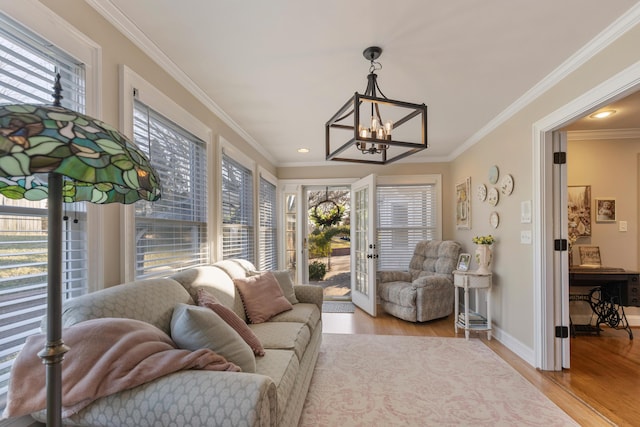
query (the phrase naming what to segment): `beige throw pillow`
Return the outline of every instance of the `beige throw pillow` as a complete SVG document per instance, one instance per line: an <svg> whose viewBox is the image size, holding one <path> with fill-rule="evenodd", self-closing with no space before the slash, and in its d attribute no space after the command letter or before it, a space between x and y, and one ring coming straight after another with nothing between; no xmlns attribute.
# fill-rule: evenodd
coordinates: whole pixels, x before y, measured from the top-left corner
<svg viewBox="0 0 640 427"><path fill-rule="evenodd" d="M268 320L272 317L278 314L293 308L290 302L285 298L281 289L273 273L267 272L258 275L234 279L234 282L238 289L242 298L247 316L251 323L262 323Z"/></svg>
<svg viewBox="0 0 640 427"><path fill-rule="evenodd" d="M219 316L209 308L180 303L174 309L171 322L171 337L178 347L193 351L203 348L208 348L239 366L243 372L256 373L256 363L253 351L240 335Z"/></svg>
<svg viewBox="0 0 640 427"><path fill-rule="evenodd" d="M197 302L199 306L208 308L212 310L217 314L230 326L234 329L251 348L256 356L264 356L265 352L262 344L258 338L242 319L230 309L219 302L216 297L208 292L204 289L200 288L197 292Z"/></svg>

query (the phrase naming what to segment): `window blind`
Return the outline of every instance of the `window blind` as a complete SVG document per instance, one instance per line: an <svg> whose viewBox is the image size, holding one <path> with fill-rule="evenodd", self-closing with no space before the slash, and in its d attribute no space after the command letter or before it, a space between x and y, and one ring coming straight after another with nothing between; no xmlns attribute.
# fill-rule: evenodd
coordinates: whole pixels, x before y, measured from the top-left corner
<svg viewBox="0 0 640 427"><path fill-rule="evenodd" d="M134 103L134 140L138 147L149 156L151 164L158 173L162 187L162 198L155 202L139 202L135 203L136 277L140 278L164 275L187 268L207 263L209 258L207 239L207 167L205 143L137 100Z"/></svg>
<svg viewBox="0 0 640 427"><path fill-rule="evenodd" d="M252 171L242 165L223 152L222 165L222 200L223 234L223 259L240 258L249 260L255 264L254 250L253 189L253 180Z"/></svg>
<svg viewBox="0 0 640 427"><path fill-rule="evenodd" d="M47 297L47 247L48 225L46 200L38 201L13 200L0 196L0 314L0 412L5 408L10 370L13 362L28 336L39 333L42 318L46 311ZM85 82L83 65L17 23L0 13L0 103L20 103L53 104L52 92L56 73L60 73L64 97L61 104L65 107L80 112L85 110ZM64 211L69 220L63 222L63 234L62 299L66 300L87 293L87 256L86 207L84 203L65 204Z"/></svg>
<svg viewBox="0 0 640 427"><path fill-rule="evenodd" d="M276 207L276 186L261 176L260 179L259 204L260 237L259 240L259 266L260 270L276 270L278 265L277 262L277 236Z"/></svg>
<svg viewBox="0 0 640 427"><path fill-rule="evenodd" d="M378 240L378 270L402 270L406 269L415 249L415 245L421 240L434 238L437 226L436 209L436 190L435 185L383 186L377 186L378 222L377 226Z"/></svg>

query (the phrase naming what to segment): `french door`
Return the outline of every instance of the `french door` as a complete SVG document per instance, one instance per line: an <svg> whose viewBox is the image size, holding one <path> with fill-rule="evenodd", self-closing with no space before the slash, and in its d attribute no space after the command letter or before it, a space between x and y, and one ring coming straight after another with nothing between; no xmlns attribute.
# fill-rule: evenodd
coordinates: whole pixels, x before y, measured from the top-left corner
<svg viewBox="0 0 640 427"><path fill-rule="evenodd" d="M377 244L376 237L376 176L372 174L352 184L351 189L352 198L351 221L351 293L353 303L372 316L376 316L377 306L376 275Z"/></svg>

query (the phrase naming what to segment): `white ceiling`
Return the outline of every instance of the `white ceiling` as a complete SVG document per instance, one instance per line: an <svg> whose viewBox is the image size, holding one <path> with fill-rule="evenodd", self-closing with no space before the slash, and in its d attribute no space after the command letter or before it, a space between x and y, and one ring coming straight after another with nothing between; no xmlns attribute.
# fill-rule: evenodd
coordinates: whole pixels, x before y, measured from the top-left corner
<svg viewBox="0 0 640 427"><path fill-rule="evenodd" d="M490 125L541 88L543 80L552 78L558 68L639 1L635 0L599 0L327 0L319 1L297 0L85 0L124 30L154 58L170 64L178 78L200 89L202 95L224 112L227 121L240 128L251 143L277 165L325 164L324 123L356 92L364 92L369 65L361 53L366 47L376 45L383 48L378 80L384 94L390 98L429 105L429 149L410 157L406 161L447 161L484 132ZM309 148L311 153L301 154L295 150L301 147Z"/></svg>

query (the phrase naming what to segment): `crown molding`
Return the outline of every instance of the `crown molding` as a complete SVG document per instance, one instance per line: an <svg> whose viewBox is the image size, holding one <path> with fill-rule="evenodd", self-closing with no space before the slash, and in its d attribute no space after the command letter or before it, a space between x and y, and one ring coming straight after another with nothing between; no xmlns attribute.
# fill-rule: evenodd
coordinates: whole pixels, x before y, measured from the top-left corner
<svg viewBox="0 0 640 427"><path fill-rule="evenodd" d="M493 131L596 55L640 22L640 4L639 2L611 24L544 78L525 93L448 155L432 161L452 161ZM323 163L309 162L279 163L247 132L238 124L199 87L149 39L109 0L84 0L92 7L137 46L147 53L147 55L181 84L226 124L243 138L269 161L277 167L290 167L328 164Z"/></svg>
<svg viewBox="0 0 640 427"><path fill-rule="evenodd" d="M449 160L453 160L478 142L532 102L588 61L640 22L640 3L637 3L580 49L544 78L525 93L513 103L451 153Z"/></svg>
<svg viewBox="0 0 640 427"><path fill-rule="evenodd" d="M275 160L272 155L235 121L214 101L176 64L162 52L160 48L142 32L109 0L84 0L127 38L145 53L189 92L201 102L214 114L239 135L270 162L276 164Z"/></svg>
<svg viewBox="0 0 640 427"><path fill-rule="evenodd" d="M567 138L570 140L595 140L630 139L640 139L640 128L630 128L628 129L613 129L591 130L587 130L567 131Z"/></svg>

